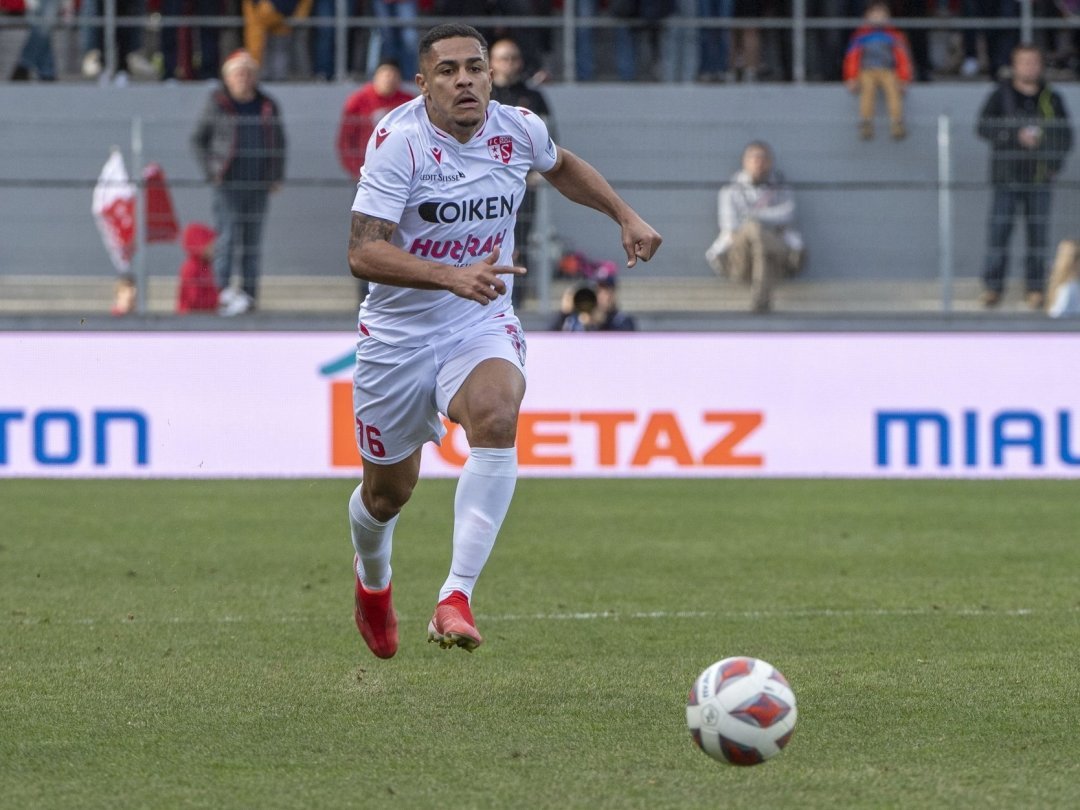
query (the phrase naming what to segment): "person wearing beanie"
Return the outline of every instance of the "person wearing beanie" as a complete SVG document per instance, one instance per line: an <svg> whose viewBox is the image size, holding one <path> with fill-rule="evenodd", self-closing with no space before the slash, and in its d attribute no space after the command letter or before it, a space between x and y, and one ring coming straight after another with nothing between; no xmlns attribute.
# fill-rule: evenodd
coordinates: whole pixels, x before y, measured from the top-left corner
<svg viewBox="0 0 1080 810"><path fill-rule="evenodd" d="M285 174L286 139L278 103L258 86L258 64L249 52L240 49L229 56L222 66L223 83L210 93L191 138L196 158L213 190L214 229L218 236L214 257L214 269L223 304L230 314L240 314L254 308L258 298L263 227L267 216L270 195L279 189ZM234 269L239 271L239 290L234 290L232 284ZM238 298L237 306L230 306L233 298Z"/></svg>

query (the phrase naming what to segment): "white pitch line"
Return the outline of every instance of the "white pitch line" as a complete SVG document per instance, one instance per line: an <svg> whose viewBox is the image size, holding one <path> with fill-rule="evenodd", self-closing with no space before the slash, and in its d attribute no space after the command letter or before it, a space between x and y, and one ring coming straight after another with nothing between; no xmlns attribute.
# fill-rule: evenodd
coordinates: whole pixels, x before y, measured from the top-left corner
<svg viewBox="0 0 1080 810"><path fill-rule="evenodd" d="M764 611L653 611L631 612L605 611L520 614L476 614L479 622L594 621L618 621L700 619L760 620L802 618L888 618L933 616L991 618L1070 614L1080 612L1080 606L1055 609L1016 608L1012 609L951 608L847 609L810 608ZM213 617L173 617L159 618L130 615L107 620L88 618L67 619L55 618L14 617L12 624L33 625L50 625L177 624L325 623L327 616L283 616L270 619L232 615ZM412 621L420 617L399 614L399 620Z"/></svg>

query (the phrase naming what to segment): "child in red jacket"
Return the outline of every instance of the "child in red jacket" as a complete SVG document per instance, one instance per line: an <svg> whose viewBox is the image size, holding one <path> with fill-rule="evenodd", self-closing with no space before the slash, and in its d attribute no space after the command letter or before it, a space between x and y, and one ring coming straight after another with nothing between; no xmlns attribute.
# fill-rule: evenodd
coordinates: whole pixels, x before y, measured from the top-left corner
<svg viewBox="0 0 1080 810"><path fill-rule="evenodd" d="M194 222L186 226L182 235L182 245L188 257L180 267L180 279L177 302L177 313L182 314L194 312L216 312L218 307L218 290L212 267L212 260L216 235L212 228L202 223Z"/></svg>
<svg viewBox="0 0 1080 810"><path fill-rule="evenodd" d="M907 136L903 120L903 94L912 77L912 66L906 37L902 32L888 24L891 18L888 3L883 0L874 0L867 5L864 15L865 24L855 31L849 44L843 64L843 79L850 92L859 92L859 134L864 140L872 138L877 88L881 88L885 96L890 118L892 138L899 140Z"/></svg>

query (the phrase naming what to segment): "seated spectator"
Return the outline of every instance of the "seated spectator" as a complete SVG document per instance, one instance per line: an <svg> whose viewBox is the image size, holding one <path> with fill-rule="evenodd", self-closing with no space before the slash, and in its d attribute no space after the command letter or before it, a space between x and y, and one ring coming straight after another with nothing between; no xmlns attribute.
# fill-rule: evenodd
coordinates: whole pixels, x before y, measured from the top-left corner
<svg viewBox="0 0 1080 810"><path fill-rule="evenodd" d="M560 331L575 332L594 331L597 327L596 312L598 304L598 297L594 288L590 283L582 283L567 288L563 294L560 306L560 312L554 319L549 327L550 331Z"/></svg>
<svg viewBox="0 0 1080 810"><path fill-rule="evenodd" d="M1059 244L1048 285L1047 310L1049 316L1055 318L1080 316L1080 242L1072 240L1063 240Z"/></svg>
<svg viewBox="0 0 1080 810"><path fill-rule="evenodd" d="M715 272L728 275L732 280L750 284L752 312L763 313L770 310L773 287L778 279L793 276L801 270L804 256L802 237L794 227L795 203L792 191L773 167L773 157L770 147L765 142L755 141L747 145L742 155L742 167L719 192L719 234L706 253L706 259Z"/></svg>
<svg viewBox="0 0 1080 810"><path fill-rule="evenodd" d="M873 138L875 106L878 87L883 91L888 109L892 137L898 140L907 136L903 118L903 92L912 79L912 67L906 38L903 33L889 24L891 18L888 3L883 0L875 0L868 5L864 14L865 24L855 31L850 41L843 65L843 79L850 92L859 92L859 136L865 140Z"/></svg>
<svg viewBox="0 0 1080 810"><path fill-rule="evenodd" d="M604 262L597 278L596 285L596 292L597 304L595 312L596 328L600 331L636 331L636 323L633 317L621 311L618 306L616 289L617 285L617 278L616 265L612 262Z"/></svg>

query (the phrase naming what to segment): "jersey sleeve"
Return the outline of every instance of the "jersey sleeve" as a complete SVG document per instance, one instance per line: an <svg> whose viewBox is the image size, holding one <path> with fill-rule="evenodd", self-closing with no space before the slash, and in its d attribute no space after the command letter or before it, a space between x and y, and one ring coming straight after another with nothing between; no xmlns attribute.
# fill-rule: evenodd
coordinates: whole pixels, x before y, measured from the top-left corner
<svg viewBox="0 0 1080 810"><path fill-rule="evenodd" d="M411 143L404 132L388 130L381 123L368 141L365 159L352 208L353 211L396 223L400 222L408 198L415 169L415 161Z"/></svg>
<svg viewBox="0 0 1080 810"><path fill-rule="evenodd" d="M547 125L540 116L522 108L517 108L522 115L522 122L531 147L532 162L530 168L541 173L548 171L555 165L557 154L557 148L549 133Z"/></svg>

